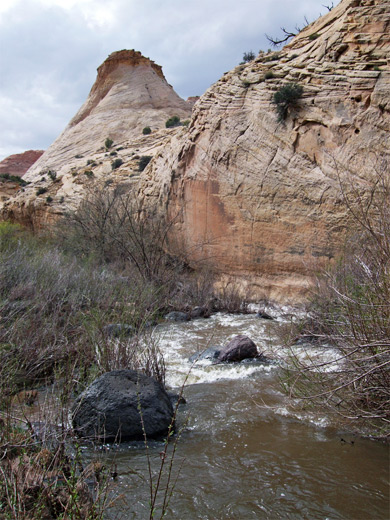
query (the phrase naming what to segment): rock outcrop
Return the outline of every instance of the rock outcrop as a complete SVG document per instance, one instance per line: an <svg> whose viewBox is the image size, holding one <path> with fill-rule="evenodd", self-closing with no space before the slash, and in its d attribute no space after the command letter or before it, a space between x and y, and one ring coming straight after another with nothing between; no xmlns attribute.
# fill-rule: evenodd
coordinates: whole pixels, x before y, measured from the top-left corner
<svg viewBox="0 0 390 520"><path fill-rule="evenodd" d="M22 153L11 155L7 157L0 162L0 174L8 173L9 175L18 176L22 177L28 170L41 156L45 152L42 150L29 150Z"/></svg>
<svg viewBox="0 0 390 520"><path fill-rule="evenodd" d="M25 179L31 184L11 200L3 203L2 213L5 218L15 219L33 227L39 227L52 221L66 209L76 208L88 190L97 185L118 185L131 186L139 179L140 171L139 163L142 156L152 157L168 143L172 135L186 131L184 127L166 129L165 122L173 116L178 116L182 121L190 118L193 101L185 101L179 97L165 79L161 67L135 50L123 50L112 53L98 69L97 78L86 101L62 133L35 164L26 172ZM145 136L142 130L149 126L152 132ZM106 148L107 138L113 143ZM44 187L44 195L36 195ZM114 168L113 161L117 161L118 166Z"/></svg>
<svg viewBox="0 0 390 520"><path fill-rule="evenodd" d="M160 205L163 211L177 216L176 234L196 256L205 258L221 272L239 275L257 287L258 294L280 300L296 300L305 296L309 282L308 272L335 255L343 239L347 213L340 187L340 179L346 189L352 185L363 192L378 169L385 171L389 160L390 100L390 0L342 0L338 6L303 30L279 52L262 53L254 60L227 73L202 96L195 106L188 133L181 139L173 138L170 145L154 161L141 182L139 193L145 204ZM279 122L272 101L274 93L289 82L303 86L303 96L297 109L289 111L285 122Z"/></svg>

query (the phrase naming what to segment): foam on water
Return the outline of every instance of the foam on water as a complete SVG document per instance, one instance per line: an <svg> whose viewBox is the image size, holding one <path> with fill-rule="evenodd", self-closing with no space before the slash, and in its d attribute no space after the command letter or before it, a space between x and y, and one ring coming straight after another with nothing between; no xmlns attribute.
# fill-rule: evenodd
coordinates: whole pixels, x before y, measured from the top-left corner
<svg viewBox="0 0 390 520"><path fill-rule="evenodd" d="M295 359L307 365L317 366L316 370L327 372L338 370L340 366L339 353L334 348L314 346L310 344L298 345L289 348L281 347L276 335L276 330L281 322L289 321L284 312L274 310L272 314L276 319L271 321L258 318L253 314L238 315L218 313L207 319L200 319L187 322L163 324L157 327L154 332L158 339L158 344L164 356L167 369L166 381L169 387L180 387L183 383L190 384L208 383L225 379L230 380L247 378L256 374L268 374L274 370L278 364L289 364ZM210 347L222 347L238 334L248 335L256 344L260 352L275 360L275 364L267 365L256 363L212 364L211 360L199 360L195 363L189 362L189 357Z"/></svg>

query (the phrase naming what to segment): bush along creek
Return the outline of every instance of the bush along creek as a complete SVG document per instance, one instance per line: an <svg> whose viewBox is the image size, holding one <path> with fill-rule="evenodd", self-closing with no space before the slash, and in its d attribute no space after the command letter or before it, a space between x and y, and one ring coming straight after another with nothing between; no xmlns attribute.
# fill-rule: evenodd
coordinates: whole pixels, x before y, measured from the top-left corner
<svg viewBox="0 0 390 520"><path fill-rule="evenodd" d="M358 418L344 409L341 394L333 391L332 382L349 372L349 358L326 330L319 303L308 312L245 301L233 281L217 292L210 271L193 272L186 263L164 257L164 248L155 240L144 244L152 258L159 257L159 264L142 264L133 250L134 265L122 262L125 243L106 249L107 239L99 245L80 234L85 217L79 213L56 231L57 237L34 237L14 224L0 224L0 320L1 395L0 436L0 510L4 518L173 518L359 518L386 518L388 505L388 452L382 412ZM158 236L157 231L132 228L141 237ZM369 410L369 403L359 401L360 410ZM86 204L82 211L93 212L93 205ZM386 363L382 349L381 366Z"/></svg>

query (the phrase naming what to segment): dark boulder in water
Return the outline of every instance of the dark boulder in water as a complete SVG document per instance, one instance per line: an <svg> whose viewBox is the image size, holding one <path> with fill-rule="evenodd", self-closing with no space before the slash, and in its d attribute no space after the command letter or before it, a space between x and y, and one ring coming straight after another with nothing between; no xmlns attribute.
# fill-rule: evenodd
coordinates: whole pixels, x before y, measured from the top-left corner
<svg viewBox="0 0 390 520"><path fill-rule="evenodd" d="M217 358L217 362L239 362L245 359L257 358L259 355L257 348L254 342L248 337L244 335L237 335L225 346L221 350Z"/></svg>
<svg viewBox="0 0 390 520"><path fill-rule="evenodd" d="M112 441L127 441L143 439L143 431L140 414L141 409L145 432L148 438L160 438L167 434L173 415L173 409L169 395L159 383L154 379L136 371L123 369L106 373L94 381L77 399L73 407L72 420L74 429L79 436L93 440Z"/></svg>

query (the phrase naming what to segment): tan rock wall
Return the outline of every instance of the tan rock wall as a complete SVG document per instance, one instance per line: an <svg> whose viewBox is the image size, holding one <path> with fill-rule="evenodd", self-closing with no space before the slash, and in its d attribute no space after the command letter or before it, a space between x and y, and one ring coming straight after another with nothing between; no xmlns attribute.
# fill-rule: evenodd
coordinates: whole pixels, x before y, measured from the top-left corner
<svg viewBox="0 0 390 520"><path fill-rule="evenodd" d="M202 96L195 106L188 134L183 142L175 142L158 157L142 181L140 196L146 204L158 204L171 215L181 214L175 231L197 256L207 258L221 272L247 277L266 295L280 300L301 297L306 293L312 269L326 262L340 250L347 223L347 213L341 189L358 186L362 193L368 188L370 180L389 158L390 32L390 2L343 0L334 10L307 28L279 53L260 54L257 59L226 74ZM281 86L294 81L303 86L303 97L297 109L290 111L285 123L278 122L272 97ZM266 80L266 72L274 76Z"/></svg>

